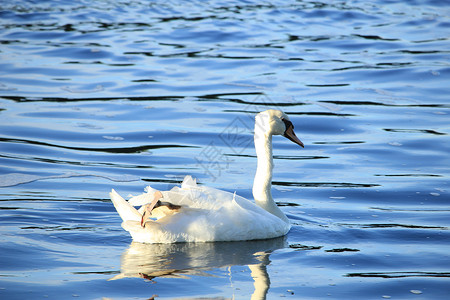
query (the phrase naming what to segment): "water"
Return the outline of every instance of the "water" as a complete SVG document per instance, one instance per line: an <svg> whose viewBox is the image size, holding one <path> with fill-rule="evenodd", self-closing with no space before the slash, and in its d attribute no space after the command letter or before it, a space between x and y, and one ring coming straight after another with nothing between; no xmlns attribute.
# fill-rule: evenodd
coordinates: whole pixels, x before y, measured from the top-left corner
<svg viewBox="0 0 450 300"><path fill-rule="evenodd" d="M447 299L450 292L449 117L449 50L450 7L448 1L353 1L329 2L175 1L1 1L0 6L0 234L0 298L5 299L77 298L84 299L147 299L157 294L159 299L235 298L300 299ZM191 174L201 183L250 197L256 160L252 142L253 113L269 108L281 108L291 117L305 150L280 137L274 139L275 169L273 195L294 226L285 238L255 242L163 245L135 245L120 225L120 220L107 196L112 187L124 195L140 193L147 184L165 190L180 182L184 175Z"/></svg>

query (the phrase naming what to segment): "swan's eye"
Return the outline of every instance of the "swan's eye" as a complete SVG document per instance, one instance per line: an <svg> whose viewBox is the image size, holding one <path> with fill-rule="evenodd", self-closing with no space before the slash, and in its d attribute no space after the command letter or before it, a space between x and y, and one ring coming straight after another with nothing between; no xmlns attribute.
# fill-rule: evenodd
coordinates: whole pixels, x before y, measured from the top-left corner
<svg viewBox="0 0 450 300"><path fill-rule="evenodd" d="M294 127L291 121L287 120L283 118L280 120L282 120L286 127L286 131L289 127L293 127L291 128L294 129Z"/></svg>

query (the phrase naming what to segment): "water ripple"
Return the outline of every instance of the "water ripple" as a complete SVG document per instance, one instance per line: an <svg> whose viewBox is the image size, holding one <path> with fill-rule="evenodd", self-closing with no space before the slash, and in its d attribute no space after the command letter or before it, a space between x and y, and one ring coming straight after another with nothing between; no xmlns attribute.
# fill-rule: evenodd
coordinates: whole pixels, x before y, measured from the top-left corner
<svg viewBox="0 0 450 300"><path fill-rule="evenodd" d="M449 125L449 17L447 1L277 1L117 1L17 0L0 3L0 206L1 298L59 298L63 295L86 298L149 298L147 280L152 280L152 292L164 298L203 297L250 298L257 279L265 278L266 288L259 298L294 297L315 298L404 298L421 296L428 299L447 299L448 231ZM285 240L236 244L204 245L133 246L107 196L112 187L125 195L139 193L148 184L163 191L177 185L187 173L197 178L199 182L250 198L256 160L253 143L254 114L271 107L285 110L306 147L302 150L281 137L274 137L274 198L294 225ZM125 280L108 281L113 274L115 279L131 276Z"/></svg>

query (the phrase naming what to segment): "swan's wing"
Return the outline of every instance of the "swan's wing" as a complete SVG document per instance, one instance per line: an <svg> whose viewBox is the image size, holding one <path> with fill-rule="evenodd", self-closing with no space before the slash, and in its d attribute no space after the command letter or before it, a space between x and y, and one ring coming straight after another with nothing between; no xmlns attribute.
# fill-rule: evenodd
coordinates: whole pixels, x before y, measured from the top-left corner
<svg viewBox="0 0 450 300"><path fill-rule="evenodd" d="M145 189L145 193L141 193L143 194L136 196L132 197L127 201L133 206L140 206L148 204L152 202L154 198L154 193L158 191L149 186L148 185Z"/></svg>
<svg viewBox="0 0 450 300"><path fill-rule="evenodd" d="M196 180L191 177L193 176L187 175L184 179L181 185L181 188L188 188L197 187L197 185Z"/></svg>
<svg viewBox="0 0 450 300"><path fill-rule="evenodd" d="M149 193L145 192L140 195L131 197L128 201L129 204L133 206L142 206L151 203L153 199L153 195Z"/></svg>
<svg viewBox="0 0 450 300"><path fill-rule="evenodd" d="M124 199L113 189L110 194L110 197L116 209L123 221L140 221L142 217L142 215L131 205Z"/></svg>
<svg viewBox="0 0 450 300"><path fill-rule="evenodd" d="M190 176L186 176L183 181L180 187L176 186L168 191L161 191L163 197L161 201L168 202L174 205L192 209L200 209L210 211L216 211L223 207L237 202L241 207L246 206L247 210L250 205L253 209L256 205L246 199L229 192L210 187L197 185L196 180ZM153 201L156 190L148 186L141 195L135 196L126 201L116 193L114 192L122 201L115 201L122 204L123 208L120 211L131 211L134 215L134 211L141 216L142 216L145 206ZM138 212L132 206L141 206ZM129 209L130 206L133 210Z"/></svg>
<svg viewBox="0 0 450 300"><path fill-rule="evenodd" d="M132 206L142 206L148 204L152 202L154 198L154 193L158 191L150 186L147 186L144 193L140 194L141 195L131 197L128 201ZM179 192L180 188L175 186L172 190L168 191L161 191L165 199L164 201L170 202L174 201L174 204L185 201L187 199L182 199L186 196L189 196L189 193ZM183 181L181 185L181 189L188 190L197 188L197 184L195 179L190 176L186 176Z"/></svg>
<svg viewBox="0 0 450 300"><path fill-rule="evenodd" d="M192 208L195 209L201 209L213 211L218 209L227 203L231 203L233 200L233 193L228 192L204 186L198 186L191 176L187 176L180 187L173 187L171 190L162 192L164 201L166 201L179 206Z"/></svg>

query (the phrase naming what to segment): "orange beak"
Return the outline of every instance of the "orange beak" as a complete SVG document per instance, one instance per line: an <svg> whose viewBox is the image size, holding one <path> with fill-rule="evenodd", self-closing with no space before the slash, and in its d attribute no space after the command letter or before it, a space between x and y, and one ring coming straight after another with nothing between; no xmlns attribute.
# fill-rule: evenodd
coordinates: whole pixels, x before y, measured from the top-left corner
<svg viewBox="0 0 450 300"><path fill-rule="evenodd" d="M302 143L296 135L293 129L293 127L292 123L288 122L291 123L288 125L286 130L283 136L287 138L293 142L299 145L304 148L304 144Z"/></svg>

